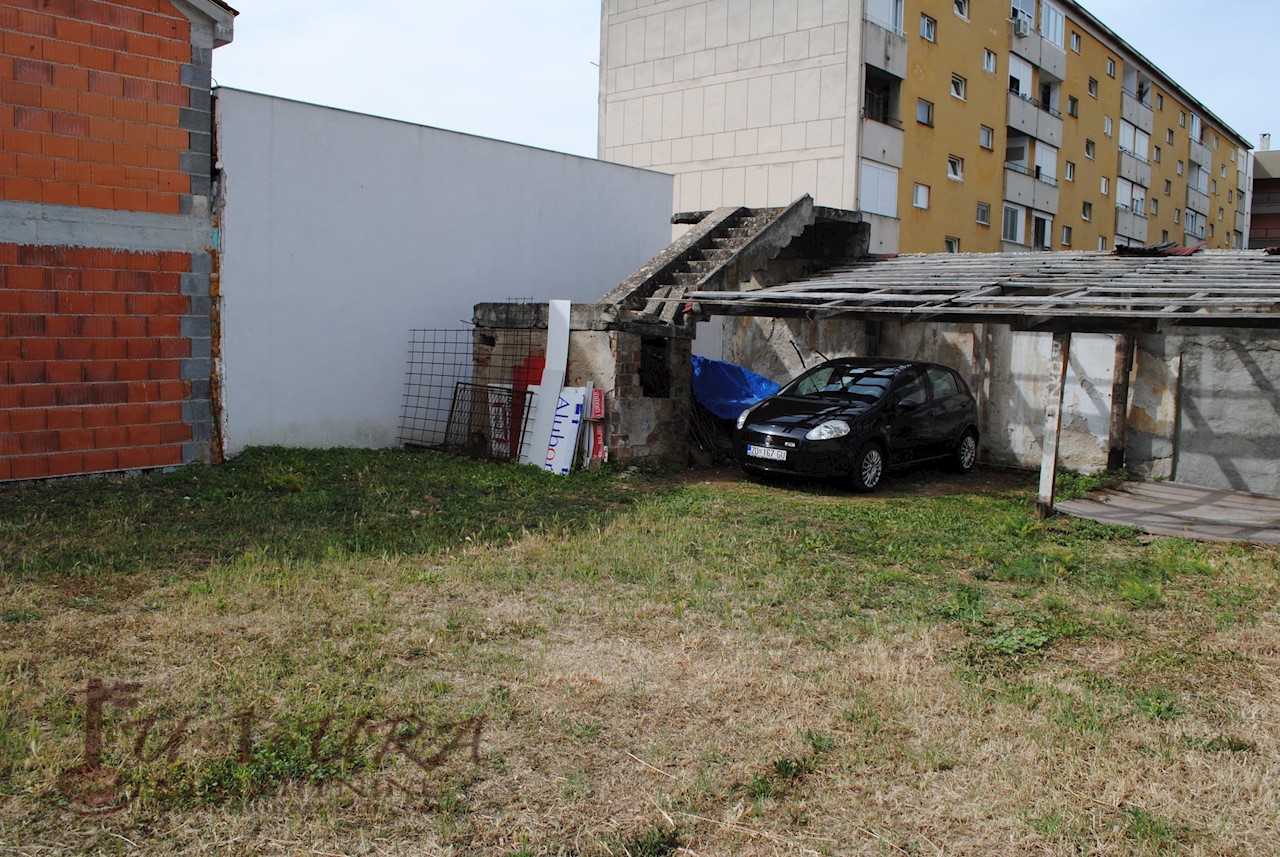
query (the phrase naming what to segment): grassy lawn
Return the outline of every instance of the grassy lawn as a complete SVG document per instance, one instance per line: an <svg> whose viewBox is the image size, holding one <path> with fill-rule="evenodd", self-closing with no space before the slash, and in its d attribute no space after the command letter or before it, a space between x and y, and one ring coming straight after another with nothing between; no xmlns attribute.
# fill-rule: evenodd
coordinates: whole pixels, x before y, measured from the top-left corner
<svg viewBox="0 0 1280 857"><path fill-rule="evenodd" d="M1271 854L1280 840L1280 612L1280 551L1253 546L1192 544L1065 518L1036 521L1032 477L984 470L960 479L926 471L894 479L871 497L816 486L759 484L724 475L596 472L559 480L533 470L393 452L262 450L217 469L187 468L165 475L0 487L0 852L537 855L1044 854Z"/></svg>

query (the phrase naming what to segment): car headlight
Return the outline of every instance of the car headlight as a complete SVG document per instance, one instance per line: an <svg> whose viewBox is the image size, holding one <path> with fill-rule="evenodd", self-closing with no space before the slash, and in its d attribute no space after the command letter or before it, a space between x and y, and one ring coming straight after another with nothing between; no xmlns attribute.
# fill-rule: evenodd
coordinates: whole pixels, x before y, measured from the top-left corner
<svg viewBox="0 0 1280 857"><path fill-rule="evenodd" d="M741 431L748 417L752 410L752 408L748 408L741 413L737 419L736 424L736 429Z"/></svg>
<svg viewBox="0 0 1280 857"><path fill-rule="evenodd" d="M850 425L843 420L835 419L827 421L812 429L806 435L806 440L815 441L830 440L850 434Z"/></svg>

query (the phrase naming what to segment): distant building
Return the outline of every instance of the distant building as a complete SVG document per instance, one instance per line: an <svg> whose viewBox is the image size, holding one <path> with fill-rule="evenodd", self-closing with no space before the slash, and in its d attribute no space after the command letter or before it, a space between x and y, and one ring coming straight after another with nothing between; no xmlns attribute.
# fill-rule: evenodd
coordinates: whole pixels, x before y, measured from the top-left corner
<svg viewBox="0 0 1280 857"><path fill-rule="evenodd" d="M1252 191L1251 220L1249 232L1249 248L1256 249L1280 246L1280 151L1270 149L1270 135L1264 135L1258 151L1254 152L1254 167L1252 179Z"/></svg>
<svg viewBox="0 0 1280 857"><path fill-rule="evenodd" d="M1092 250L1165 241L1216 248L1244 247L1248 142L1095 17L1071 0L911 0L604 0L598 154L605 159L676 174L675 210L694 211L726 205L782 206L809 192L819 205L860 210L872 224L872 249L882 251Z"/></svg>

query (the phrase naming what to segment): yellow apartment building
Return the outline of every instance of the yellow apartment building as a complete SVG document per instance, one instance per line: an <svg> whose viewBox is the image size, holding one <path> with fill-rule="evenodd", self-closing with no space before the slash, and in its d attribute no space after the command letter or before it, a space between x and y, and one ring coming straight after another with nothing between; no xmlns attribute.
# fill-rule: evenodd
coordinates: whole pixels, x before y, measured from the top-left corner
<svg viewBox="0 0 1280 857"><path fill-rule="evenodd" d="M808 192L820 205L859 210L872 225L872 248L879 252L985 252L1063 249L1088 250L1163 242L1224 248L1244 247L1248 142L1078 3L1060 0L603 0L598 154L602 159L670 172L676 176L674 210L691 212L726 205L781 206Z"/></svg>

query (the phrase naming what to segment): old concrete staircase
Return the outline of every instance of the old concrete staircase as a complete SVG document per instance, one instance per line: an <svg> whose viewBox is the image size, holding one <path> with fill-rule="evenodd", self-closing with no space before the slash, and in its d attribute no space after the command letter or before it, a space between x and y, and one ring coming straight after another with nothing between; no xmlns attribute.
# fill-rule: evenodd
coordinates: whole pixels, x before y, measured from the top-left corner
<svg viewBox="0 0 1280 857"><path fill-rule="evenodd" d="M727 207L680 217L675 222L693 222L692 228L597 303L613 311L613 326L647 332L672 334L686 325L691 309L683 298L688 292L735 288L772 259L816 221L817 214L812 198L807 194L785 208L761 208Z"/></svg>

